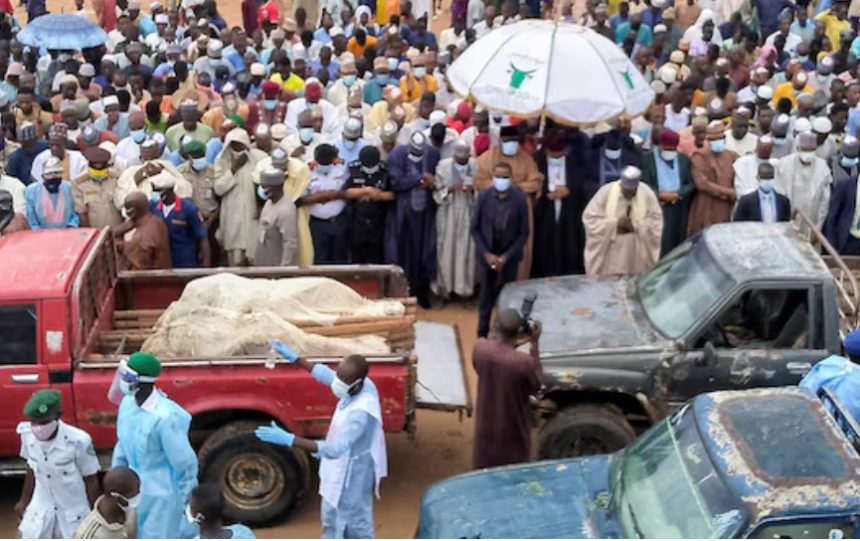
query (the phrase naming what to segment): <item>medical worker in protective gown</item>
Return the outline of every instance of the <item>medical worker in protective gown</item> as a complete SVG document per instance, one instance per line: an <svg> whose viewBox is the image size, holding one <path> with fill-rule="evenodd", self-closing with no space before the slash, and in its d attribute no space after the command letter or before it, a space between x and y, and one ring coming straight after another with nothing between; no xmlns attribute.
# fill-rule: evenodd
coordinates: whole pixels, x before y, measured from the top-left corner
<svg viewBox="0 0 860 541"><path fill-rule="evenodd" d="M315 454L321 459L319 471L323 538L370 538L374 536L372 504L374 492L378 497L380 480L387 475L387 461L379 395L373 382L367 377L368 367L366 359L358 354L345 357L335 371L322 364L314 364L296 354L280 341L273 341L270 346L287 360L309 371L318 382L329 387L338 401L325 441L314 441L297 436L278 427L272 421L271 426L261 426L255 431L260 440L277 445L294 446Z"/></svg>
<svg viewBox="0 0 860 541"><path fill-rule="evenodd" d="M160 361L152 354L137 352L119 366L119 384L124 396L120 404L117 421L118 440L114 450L112 467L123 466L131 468L140 478L141 501L137 510L139 538L189 538L197 535L197 526L185 519L185 507L191 492L197 485L198 464L196 455L188 439L191 415L153 385L161 371Z"/></svg>

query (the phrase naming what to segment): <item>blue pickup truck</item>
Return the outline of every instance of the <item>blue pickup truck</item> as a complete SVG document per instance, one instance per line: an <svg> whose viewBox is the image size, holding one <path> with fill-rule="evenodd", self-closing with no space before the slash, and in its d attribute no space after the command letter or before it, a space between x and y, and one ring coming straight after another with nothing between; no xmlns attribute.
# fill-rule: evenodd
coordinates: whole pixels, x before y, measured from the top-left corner
<svg viewBox="0 0 860 541"><path fill-rule="evenodd" d="M700 395L641 435L636 441L614 454L537 462L478 471L437 482L427 490L422 500L418 538L856 538L860 533L860 427L826 389L819 397L795 387L738 391L724 391Z"/></svg>

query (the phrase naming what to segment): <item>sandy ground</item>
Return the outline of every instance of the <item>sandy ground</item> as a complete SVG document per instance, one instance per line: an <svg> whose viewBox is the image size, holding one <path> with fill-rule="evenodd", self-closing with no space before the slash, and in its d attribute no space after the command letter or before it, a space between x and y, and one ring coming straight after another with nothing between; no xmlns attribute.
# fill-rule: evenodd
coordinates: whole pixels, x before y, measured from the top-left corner
<svg viewBox="0 0 860 541"><path fill-rule="evenodd" d="M376 536L392 538L413 537L417 526L420 498L425 488L434 482L470 470L472 448L473 428L472 419L459 420L457 414L427 411L419 411L417 415L417 435L413 441L401 434L388 436L389 475L382 485L382 499L375 504ZM287 522L281 526L255 531L260 538L319 538L319 499L314 490L303 506L294 512ZM471 369L471 355L477 324L477 309L472 305L451 305L441 309L421 312L420 319L458 324L468 367L470 383L474 397L475 377ZM18 537L12 508L20 495L21 483L18 479L0 479L0 538ZM219 0L219 11L230 24L241 24L240 4L238 0ZM48 0L48 10L54 13L74 9L73 0ZM433 22L433 30L438 33L447 23L447 15ZM17 8L19 19L25 22L26 16L22 8Z"/></svg>
<svg viewBox="0 0 860 541"><path fill-rule="evenodd" d="M421 495L425 488L434 482L469 470L471 466L473 431L473 420L466 418L460 423L457 414L419 410L417 417L417 435L413 441L402 434L389 435L387 439L389 462L389 476L382 484L382 499L376 502L375 511L376 532L378 537L412 538L416 530ZM287 522L280 526L255 531L259 538L319 538L319 498L314 490L303 506L294 512ZM477 309L469 305L451 305L442 309L420 312L419 319L458 324L469 371L469 378L474 398L475 376L471 369L470 357L477 326ZM12 508L20 494L21 482L16 479L0 479L0 538L18 537Z"/></svg>

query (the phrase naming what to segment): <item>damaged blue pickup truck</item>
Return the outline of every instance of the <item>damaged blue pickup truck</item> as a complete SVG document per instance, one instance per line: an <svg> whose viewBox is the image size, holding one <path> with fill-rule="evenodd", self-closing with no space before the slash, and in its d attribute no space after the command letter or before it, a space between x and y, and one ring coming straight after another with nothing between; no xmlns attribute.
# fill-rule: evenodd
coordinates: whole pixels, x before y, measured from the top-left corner
<svg viewBox="0 0 860 541"><path fill-rule="evenodd" d="M615 454L537 462L478 471L438 482L426 491L422 501L418 538L806 538L827 539L856 538L860 533L860 427L825 388L818 397L795 386L744 391L726 391L700 395L641 435L635 442Z"/></svg>
<svg viewBox="0 0 860 541"><path fill-rule="evenodd" d="M668 254L649 273L636 277L565 276L507 284L498 301L501 308L519 308L526 297L536 294L532 316L543 325L539 346L545 388L540 397L539 457L546 459L609 453L621 448L695 396L706 392L795 385L819 361L841 350L841 333L857 328L860 291L856 275L860 262L839 256L799 212L791 224L732 223L712 226Z"/></svg>

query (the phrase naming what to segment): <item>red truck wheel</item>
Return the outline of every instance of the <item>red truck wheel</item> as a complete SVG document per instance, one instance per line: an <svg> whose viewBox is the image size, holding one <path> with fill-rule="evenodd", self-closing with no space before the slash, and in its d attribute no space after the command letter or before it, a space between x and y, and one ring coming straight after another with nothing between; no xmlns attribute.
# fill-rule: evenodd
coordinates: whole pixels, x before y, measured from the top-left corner
<svg viewBox="0 0 860 541"><path fill-rule="evenodd" d="M207 439L198 454L202 473L201 478L208 482L216 482L221 486L226 502L225 516L231 520L253 526L260 526L283 522L291 511L300 505L306 495L311 476L309 458L304 451L269 445L257 439L253 431L263 422L239 421L224 426Z"/></svg>

